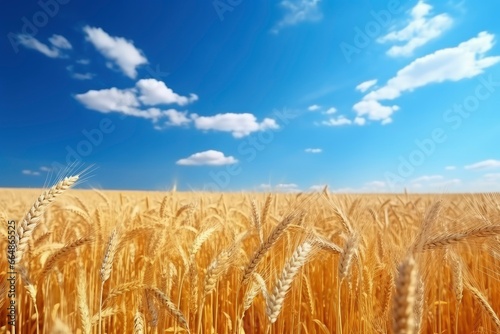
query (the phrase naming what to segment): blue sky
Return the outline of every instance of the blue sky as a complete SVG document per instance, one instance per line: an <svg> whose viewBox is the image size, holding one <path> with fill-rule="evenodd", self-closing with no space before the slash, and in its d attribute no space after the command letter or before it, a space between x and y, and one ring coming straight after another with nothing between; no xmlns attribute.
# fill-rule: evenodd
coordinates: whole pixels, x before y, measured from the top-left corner
<svg viewBox="0 0 500 334"><path fill-rule="evenodd" d="M372 1L280 0L150 1L146 4L130 1L98 1L42 0L38 2L17 1L0 13L2 63L0 67L0 187L40 187L69 165L93 169L81 187L164 190L176 185L179 190L258 191L287 191L314 190L326 185L335 192L385 192L407 190L417 192L500 191L500 48L498 44L500 25L495 14L500 11L498 1L449 0L403 1L394 0Z"/></svg>

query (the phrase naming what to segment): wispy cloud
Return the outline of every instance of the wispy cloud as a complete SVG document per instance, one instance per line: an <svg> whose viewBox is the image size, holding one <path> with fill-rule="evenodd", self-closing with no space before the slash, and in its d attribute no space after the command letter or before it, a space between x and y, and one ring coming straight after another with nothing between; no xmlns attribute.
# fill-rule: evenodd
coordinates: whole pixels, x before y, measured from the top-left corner
<svg viewBox="0 0 500 334"><path fill-rule="evenodd" d="M442 175L425 175L416 178L410 181L413 183L428 182L432 181L441 180L444 178Z"/></svg>
<svg viewBox="0 0 500 334"><path fill-rule="evenodd" d="M25 175L34 176L39 176L40 174L40 172L38 171L34 171L26 169L24 170L22 170L21 173Z"/></svg>
<svg viewBox="0 0 500 334"><path fill-rule="evenodd" d="M384 124L392 122L392 114L400 108L396 105L389 106L380 104L380 100L393 100L401 96L402 94L433 83L439 83L447 81L457 81L479 75L487 68L494 65L500 61L500 56L485 57L485 53L493 47L495 35L485 32L481 32L477 36L459 44L455 47L442 49L428 55L415 60L401 70L382 87L365 95L362 100L353 106L354 111L360 116L366 116L372 120L380 121Z"/></svg>
<svg viewBox="0 0 500 334"><path fill-rule="evenodd" d="M137 67L148 63L148 61L141 50L135 47L133 42L121 37L115 37L111 36L102 29L86 26L83 29L86 35L86 39L106 58L119 67L125 75L133 79L137 77Z"/></svg>
<svg viewBox="0 0 500 334"><path fill-rule="evenodd" d="M482 161L476 163L464 166L465 170L478 170L495 169L500 168L500 160L490 159Z"/></svg>
<svg viewBox="0 0 500 334"><path fill-rule="evenodd" d="M411 18L407 25L400 30L393 31L386 35L378 39L378 43L395 42L401 42L405 44L392 46L387 52L388 55L393 57L402 56L410 56L415 49L424 45L433 39L438 37L451 26L453 21L451 17L446 13L433 16L429 16L433 7L422 0L420 0L411 11Z"/></svg>
<svg viewBox="0 0 500 334"><path fill-rule="evenodd" d="M335 114L337 111L338 110L334 107L330 107L329 109L324 112L324 114L331 115L331 114Z"/></svg>
<svg viewBox="0 0 500 334"><path fill-rule="evenodd" d="M41 42L33 36L25 34L18 34L17 37L19 44L25 47L39 52L50 58L62 58L67 57L63 51L63 50L67 50L72 49L70 42L65 38L63 36L54 34L49 38L50 46Z"/></svg>
<svg viewBox="0 0 500 334"><path fill-rule="evenodd" d="M364 92L366 91L375 85L377 85L376 84L378 80L376 79L372 79L374 80L370 80L363 82L357 86L356 85L356 90L361 91L359 92Z"/></svg>
<svg viewBox="0 0 500 334"><path fill-rule="evenodd" d="M196 166L201 166L205 165L212 166L220 166L225 165L234 164L238 162L238 160L231 156L226 157L222 152L214 150L209 150L193 154L187 158L181 159L176 162L177 165Z"/></svg>
<svg viewBox="0 0 500 334"><path fill-rule="evenodd" d="M306 154L307 153L310 153L315 154L322 153L323 150L320 148L309 148L305 149Z"/></svg>
<svg viewBox="0 0 500 334"><path fill-rule="evenodd" d="M314 104L308 107L308 111L316 111L322 108L320 107L322 106L316 105L318 104Z"/></svg>
<svg viewBox="0 0 500 334"><path fill-rule="evenodd" d="M319 8L320 0L282 0L279 5L284 9L285 13L283 18L272 28L271 32L278 33L282 29L286 27L295 25L307 21L311 22L318 21L322 19L322 14Z"/></svg>
<svg viewBox="0 0 500 334"><path fill-rule="evenodd" d="M346 118L345 116L341 115L339 116L333 119L333 117L327 120L322 122L321 124L328 126L337 126L348 125L352 124L352 121Z"/></svg>

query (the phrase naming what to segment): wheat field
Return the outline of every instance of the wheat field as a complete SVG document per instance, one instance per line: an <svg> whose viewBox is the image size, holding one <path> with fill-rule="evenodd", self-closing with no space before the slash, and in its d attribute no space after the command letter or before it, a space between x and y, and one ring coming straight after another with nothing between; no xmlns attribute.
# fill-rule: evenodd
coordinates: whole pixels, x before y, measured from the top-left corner
<svg viewBox="0 0 500 334"><path fill-rule="evenodd" d="M500 333L500 269L500 194L458 194L436 195L399 194L341 195L327 192L283 194L248 193L144 192L71 190L78 177L68 177L46 190L0 189L0 247L2 251L0 271L0 332L7 333L302 333ZM8 324L11 286L8 280L11 263L15 269L15 328ZM7 221L16 222L15 235L9 232ZM9 263L6 251L10 245L16 245Z"/></svg>

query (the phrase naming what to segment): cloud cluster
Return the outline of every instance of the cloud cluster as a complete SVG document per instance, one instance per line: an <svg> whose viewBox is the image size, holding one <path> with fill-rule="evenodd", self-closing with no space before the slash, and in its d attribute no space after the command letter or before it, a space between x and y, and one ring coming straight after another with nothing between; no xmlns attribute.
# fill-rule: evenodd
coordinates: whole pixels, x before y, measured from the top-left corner
<svg viewBox="0 0 500 334"><path fill-rule="evenodd" d="M259 122L252 113L222 113L210 116L201 116L195 113L190 114L186 111L179 111L173 108L161 108L165 105L174 104L181 106L193 103L198 100L198 96L194 94L183 96L176 93L163 82L155 79L140 79L134 87L124 89L112 88L97 90L90 90L84 93L75 95L76 100L83 104L86 108L104 113L116 112L128 116L143 118L153 121L156 129L161 129L165 126L185 126L193 122L195 128L204 131L211 131L229 132L236 138L242 138L254 132L278 129L279 125L274 119L266 118Z"/></svg>
<svg viewBox="0 0 500 334"><path fill-rule="evenodd" d="M398 99L404 92L410 92L418 88L431 84L449 81L453 82L474 77L483 73L484 69L494 65L500 61L500 56L488 56L484 55L494 46L494 35L487 32L481 32L476 36L454 47L441 49L423 57L418 58L397 72L396 76L388 80L386 84L381 87L366 94L363 99L354 105L353 109L359 117L366 117L371 120L380 121L384 124L392 122L392 114L400 109L398 105L383 105L380 101ZM363 88L367 86L365 81Z"/></svg>

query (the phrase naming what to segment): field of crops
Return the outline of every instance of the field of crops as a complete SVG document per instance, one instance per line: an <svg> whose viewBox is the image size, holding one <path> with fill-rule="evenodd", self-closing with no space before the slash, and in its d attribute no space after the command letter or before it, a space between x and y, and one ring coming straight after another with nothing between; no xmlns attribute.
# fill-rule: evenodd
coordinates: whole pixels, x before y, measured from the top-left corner
<svg viewBox="0 0 500 334"><path fill-rule="evenodd" d="M328 192L283 194L245 193L124 192L69 189L77 178L66 178L42 194L42 190L0 189L0 250L0 333L11 333L15 330L7 323L15 318L16 333L301 333L500 333L500 237L500 198L499 194L453 195L384 194L361 195L340 195ZM12 239L8 224L12 219L17 224ZM9 244L16 247L12 253L7 252Z"/></svg>

